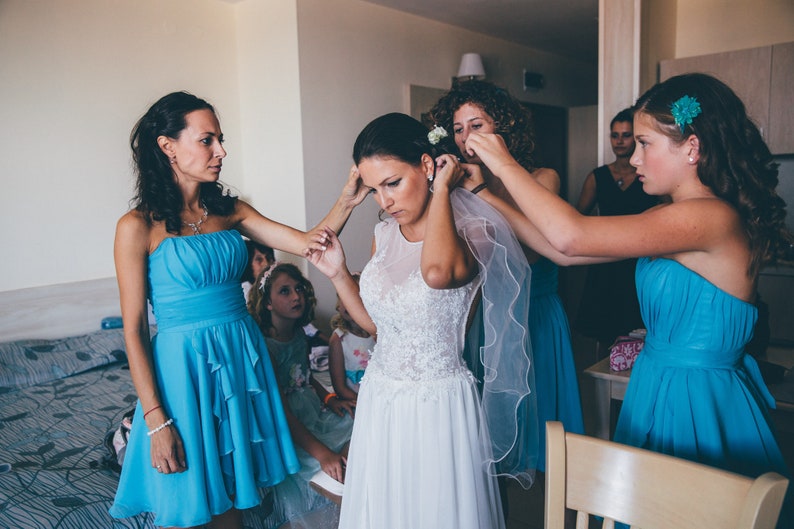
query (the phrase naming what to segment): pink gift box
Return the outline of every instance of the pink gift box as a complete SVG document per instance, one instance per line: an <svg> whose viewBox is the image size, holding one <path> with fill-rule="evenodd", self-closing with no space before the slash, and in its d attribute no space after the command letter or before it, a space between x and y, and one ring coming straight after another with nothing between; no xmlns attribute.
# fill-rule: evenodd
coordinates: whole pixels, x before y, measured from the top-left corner
<svg viewBox="0 0 794 529"><path fill-rule="evenodd" d="M644 340L640 338L635 338L628 336L622 336L617 338L616 342L610 347L610 369L613 371L623 371L631 369L638 355L642 349L644 344Z"/></svg>

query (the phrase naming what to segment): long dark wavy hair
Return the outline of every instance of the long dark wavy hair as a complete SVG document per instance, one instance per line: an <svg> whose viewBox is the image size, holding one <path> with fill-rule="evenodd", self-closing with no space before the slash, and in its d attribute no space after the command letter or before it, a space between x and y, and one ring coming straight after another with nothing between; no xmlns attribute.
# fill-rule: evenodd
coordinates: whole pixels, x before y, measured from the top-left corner
<svg viewBox="0 0 794 529"><path fill-rule="evenodd" d="M749 240L752 257L748 273L754 278L760 267L784 257L789 252L794 239L785 224L786 204L777 194L778 174L777 166L757 127L747 115L744 104L726 84L711 76L699 72L673 77L653 87L640 97L633 108L634 114L643 113L655 119L658 131L680 146L693 134L699 139L698 178L717 196L735 207L739 214ZM698 100L702 112L682 129L676 124L671 111L672 104L685 95Z"/></svg>
<svg viewBox="0 0 794 529"><path fill-rule="evenodd" d="M312 283L304 277L298 267L290 263L281 263L275 262L269 267L262 270L256 279L250 293L247 307L249 312L257 323L265 336L271 336L272 322L272 315L267 306L271 300L271 291L274 280L281 274L285 274L297 282L299 286L303 288L305 303L304 310L301 319L296 323L302 327L313 321L315 314L316 298Z"/></svg>
<svg viewBox="0 0 794 529"><path fill-rule="evenodd" d="M496 131L504 140L511 155L527 170L531 172L536 168L532 154L535 148L533 121L529 110L504 89L490 82L475 79L459 83L442 96L430 112L430 116L434 123L443 127L452 136L454 114L463 104L470 103L479 107L494 120Z"/></svg>
<svg viewBox="0 0 794 529"><path fill-rule="evenodd" d="M215 113L214 107L206 101L186 92L173 92L161 98L151 106L135 125L130 138L134 167L137 176L136 193L132 200L132 207L142 213L148 222L164 221L168 233L179 234L182 226L180 215L183 205L183 197L176 183L170 161L157 142L157 138L161 136L177 139L186 127L186 115L193 111L206 109ZM200 184L200 199L207 208L209 213L226 216L234 210L236 197L230 196L219 182L209 182Z"/></svg>

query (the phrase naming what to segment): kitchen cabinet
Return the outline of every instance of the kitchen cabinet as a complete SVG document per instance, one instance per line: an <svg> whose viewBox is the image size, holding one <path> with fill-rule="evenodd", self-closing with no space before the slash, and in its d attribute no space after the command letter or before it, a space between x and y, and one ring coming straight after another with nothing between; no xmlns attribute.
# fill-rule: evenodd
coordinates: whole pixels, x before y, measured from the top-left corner
<svg viewBox="0 0 794 529"><path fill-rule="evenodd" d="M787 154L794 153L794 62L794 42L685 58L660 61L660 81L682 73L699 72L710 74L720 79L731 87L743 101L749 115L760 129L773 154Z"/></svg>
<svg viewBox="0 0 794 529"><path fill-rule="evenodd" d="M772 59L770 93L769 130L769 135L766 139L773 154L785 154L794 153L794 42L772 46Z"/></svg>

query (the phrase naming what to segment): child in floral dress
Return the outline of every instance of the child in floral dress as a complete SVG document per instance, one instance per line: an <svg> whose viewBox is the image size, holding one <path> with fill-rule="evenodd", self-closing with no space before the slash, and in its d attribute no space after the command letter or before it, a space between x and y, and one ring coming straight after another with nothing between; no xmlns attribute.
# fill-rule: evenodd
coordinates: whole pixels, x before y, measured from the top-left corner
<svg viewBox="0 0 794 529"><path fill-rule="evenodd" d="M318 518L330 523L338 517L338 507L316 492L309 485L311 478L321 470L340 483L344 481L347 447L352 431L352 404L337 398L313 379L309 364L309 341L302 327L313 318L316 301L312 285L293 264L275 263L260 274L251 293L248 307L264 335L285 406L286 416L301 465L300 471L287 479L273 489L273 510L266 522L269 527L277 527L286 521L299 519L311 514L313 520Z"/></svg>

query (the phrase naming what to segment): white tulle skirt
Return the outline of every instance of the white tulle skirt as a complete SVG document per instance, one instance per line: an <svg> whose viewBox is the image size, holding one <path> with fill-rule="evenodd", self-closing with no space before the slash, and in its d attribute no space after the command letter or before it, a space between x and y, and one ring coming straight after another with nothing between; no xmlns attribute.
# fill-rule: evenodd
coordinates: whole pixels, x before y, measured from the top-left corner
<svg viewBox="0 0 794 529"><path fill-rule="evenodd" d="M483 426L480 402L473 376L466 370L448 378L430 381L396 381L368 370L361 385L351 441L339 529L503 529L504 522L497 481L488 471L485 463L490 457L490 442L487 431Z"/></svg>

